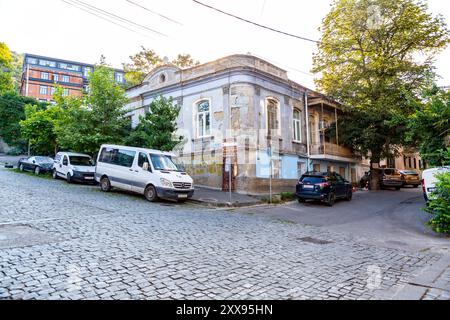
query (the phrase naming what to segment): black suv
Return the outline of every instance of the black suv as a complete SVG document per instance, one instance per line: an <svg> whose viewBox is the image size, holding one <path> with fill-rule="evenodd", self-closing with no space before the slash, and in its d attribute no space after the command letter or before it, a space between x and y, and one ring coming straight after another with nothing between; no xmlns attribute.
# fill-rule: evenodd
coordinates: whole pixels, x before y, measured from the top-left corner
<svg viewBox="0 0 450 320"><path fill-rule="evenodd" d="M341 176L334 172L308 172L301 177L296 187L296 194L299 202L301 203L307 200L319 200L324 202L329 206L333 206L336 199L341 198L350 201L352 200L353 188L351 184Z"/></svg>

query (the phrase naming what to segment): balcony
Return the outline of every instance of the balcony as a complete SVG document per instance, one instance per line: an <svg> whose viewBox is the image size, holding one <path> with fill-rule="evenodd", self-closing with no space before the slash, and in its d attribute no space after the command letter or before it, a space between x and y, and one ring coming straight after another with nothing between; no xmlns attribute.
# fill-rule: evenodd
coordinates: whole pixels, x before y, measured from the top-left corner
<svg viewBox="0 0 450 320"><path fill-rule="evenodd" d="M325 157L326 155L333 156L347 158L354 158L354 156L350 149L336 144L325 142L327 143L325 143L321 145L311 145L311 147L310 151L312 156L324 155Z"/></svg>

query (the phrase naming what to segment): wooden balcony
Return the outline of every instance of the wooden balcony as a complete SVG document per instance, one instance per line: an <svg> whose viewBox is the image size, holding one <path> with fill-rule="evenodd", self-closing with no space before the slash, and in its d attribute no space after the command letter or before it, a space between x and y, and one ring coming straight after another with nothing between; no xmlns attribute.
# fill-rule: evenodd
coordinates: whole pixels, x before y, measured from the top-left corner
<svg viewBox="0 0 450 320"><path fill-rule="evenodd" d="M328 143L324 143L326 144L318 145L312 145L310 151L312 156L317 155L326 155L342 157L347 158L354 158L354 156L350 149L336 144Z"/></svg>

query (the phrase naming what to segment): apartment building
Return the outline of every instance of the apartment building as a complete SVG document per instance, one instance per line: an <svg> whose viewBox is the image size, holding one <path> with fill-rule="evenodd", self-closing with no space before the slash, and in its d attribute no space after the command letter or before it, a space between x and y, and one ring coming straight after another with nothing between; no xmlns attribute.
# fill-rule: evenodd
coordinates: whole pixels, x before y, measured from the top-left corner
<svg viewBox="0 0 450 320"><path fill-rule="evenodd" d="M24 59L20 91L21 95L32 97L40 101L52 102L52 95L57 84L63 88L63 94L67 96L80 97L85 93L88 88L88 76L95 66L91 64L35 55L26 53ZM115 69L114 72L115 81L118 83L124 83L124 77L123 70Z"/></svg>

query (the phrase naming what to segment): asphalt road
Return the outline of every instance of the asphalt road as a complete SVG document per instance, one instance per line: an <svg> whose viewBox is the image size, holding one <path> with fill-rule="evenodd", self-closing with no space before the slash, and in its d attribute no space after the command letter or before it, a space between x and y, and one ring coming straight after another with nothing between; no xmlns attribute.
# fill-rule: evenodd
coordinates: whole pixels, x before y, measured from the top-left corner
<svg viewBox="0 0 450 320"><path fill-rule="evenodd" d="M421 188L405 188L399 191L387 190L374 192L362 191L355 193L352 202L339 201L331 208L316 202L310 202L302 204L296 202L280 206L268 206L240 209L239 212L259 215L279 220L284 220L299 224L316 226L327 230L348 233L362 241L368 243L416 251L427 250L439 252L450 252L450 238L441 236L436 234L426 226L426 222L430 220L430 215L422 210L425 205Z"/></svg>

